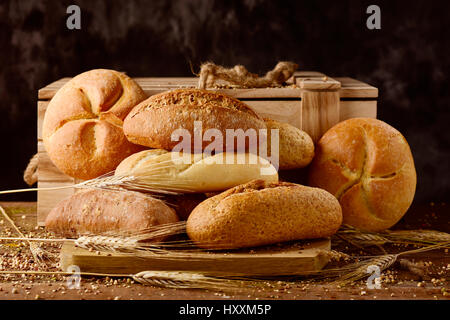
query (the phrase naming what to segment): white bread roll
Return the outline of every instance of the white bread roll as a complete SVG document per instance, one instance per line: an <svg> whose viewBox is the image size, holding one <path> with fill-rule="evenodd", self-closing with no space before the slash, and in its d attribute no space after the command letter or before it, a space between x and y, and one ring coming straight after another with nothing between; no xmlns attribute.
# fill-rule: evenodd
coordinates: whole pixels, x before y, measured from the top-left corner
<svg viewBox="0 0 450 320"><path fill-rule="evenodd" d="M181 191L201 193L208 192L222 191L241 184L257 179L263 180L269 183L274 183L278 182L278 174L276 169L267 160L253 154L245 153L240 154L230 153L217 154L213 156L205 156L202 154L185 154L177 152L171 152L159 149L153 149L144 151L134 154L127 158L116 168L115 176L138 176L142 180L147 179L153 183L158 182L161 186L177 188Z"/></svg>

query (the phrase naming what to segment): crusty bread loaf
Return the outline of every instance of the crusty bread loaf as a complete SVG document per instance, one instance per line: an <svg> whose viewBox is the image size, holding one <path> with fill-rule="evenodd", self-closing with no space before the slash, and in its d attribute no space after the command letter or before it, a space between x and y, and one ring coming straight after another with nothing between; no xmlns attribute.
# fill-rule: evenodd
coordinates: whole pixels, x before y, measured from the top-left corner
<svg viewBox="0 0 450 320"><path fill-rule="evenodd" d="M271 129L279 129L279 170L301 168L306 167L312 160L314 156L314 144L310 136L305 132L287 123L283 123L269 119L264 119L266 123L268 135L267 143L268 147L267 149L270 156L271 152Z"/></svg>
<svg viewBox="0 0 450 320"><path fill-rule="evenodd" d="M204 132L209 129L216 129L220 131L223 137L223 151L226 151L226 129L241 129L245 132L249 129L257 130L266 128L264 121L244 103L223 94L197 89L180 89L162 93L152 96L135 107L124 121L124 131L129 141L143 146L171 150L180 142L172 140L172 134L176 129L183 128L191 134L191 152L203 151L205 147L212 142L203 140L196 149L194 143L194 121L201 121L202 127L202 132L198 132L203 136ZM246 148L254 146L247 140ZM231 145L229 151L237 151Z"/></svg>
<svg viewBox="0 0 450 320"><path fill-rule="evenodd" d="M99 234L107 232L129 233L133 234L157 225L177 222L178 218L174 210L166 205L163 201L136 192L132 192L101 190L93 189L95 190L83 190L60 202L47 216L45 224L47 229L63 237L76 237L85 234Z"/></svg>
<svg viewBox="0 0 450 320"><path fill-rule="evenodd" d="M89 71L76 76L64 85L55 95L48 105L43 123L43 142L51 160L61 171L70 176L82 179L90 179L111 171L125 158L131 154L144 149L129 142L123 133L122 124L125 117L135 105L145 99L146 95L138 85L125 74L111 70L100 69Z"/></svg>
<svg viewBox="0 0 450 320"><path fill-rule="evenodd" d="M271 244L286 241L327 237L333 235L338 229L342 221L342 215L341 208L336 198L324 190L288 183L267 183L263 181L253 181L247 184L235 187L204 201L193 210L187 221L187 234L199 246L205 248L240 248Z"/></svg>
<svg viewBox="0 0 450 320"><path fill-rule="evenodd" d="M340 202L343 210L344 223L369 231L378 231L386 229L397 223L406 212L413 200L416 186L416 173L413 158L408 144L404 137L394 128L380 120L364 118L348 119L338 124L325 133L316 146L316 156L313 161L310 170L309 181L310 185L322 188L335 195Z"/></svg>
<svg viewBox="0 0 450 320"><path fill-rule="evenodd" d="M218 191L222 191L240 184L246 183L255 179L260 179L270 182L278 182L278 174L275 168L266 160L255 155L246 153L245 154L225 153L207 157L202 154L186 154L175 152L170 152L159 149L153 149L140 152L132 155L123 161L117 168L115 172L115 176L134 176L139 177L143 180L159 183L160 186L179 188L181 192L190 192L201 193Z"/></svg>

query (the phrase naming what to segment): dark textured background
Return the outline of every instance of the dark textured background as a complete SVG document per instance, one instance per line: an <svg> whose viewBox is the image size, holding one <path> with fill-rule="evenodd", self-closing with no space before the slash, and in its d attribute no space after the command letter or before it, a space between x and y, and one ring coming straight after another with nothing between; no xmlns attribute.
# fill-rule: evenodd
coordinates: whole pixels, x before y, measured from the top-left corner
<svg viewBox="0 0 450 320"><path fill-rule="evenodd" d="M1 0L0 5L0 134L1 165L0 190L25 187L21 176L30 156L36 152L36 110L37 90L52 81L94 68L109 68L125 71L132 76L191 76L189 61L197 68L201 62L208 60L228 66L243 64L255 73L264 73L273 67L278 60L291 60L299 63L301 69L318 70L332 76L352 76L380 88L379 118L399 129L409 141L415 158L418 176L417 202L444 201L448 199L450 168L450 97L447 76L450 69L449 30L450 1L274 1L256 0L236 1L188 0L166 1L92 1L51 1ZM366 28L366 9L369 4L379 4L382 12L382 30L371 31ZM66 7L71 4L78 4L82 11L82 30L69 31L66 27ZM36 194L21 194L0 199L34 199Z"/></svg>

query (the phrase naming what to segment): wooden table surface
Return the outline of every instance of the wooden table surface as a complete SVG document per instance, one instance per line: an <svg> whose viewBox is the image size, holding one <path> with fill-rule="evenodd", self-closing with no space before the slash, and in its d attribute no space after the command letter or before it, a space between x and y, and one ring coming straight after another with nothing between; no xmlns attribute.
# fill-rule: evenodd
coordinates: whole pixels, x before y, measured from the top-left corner
<svg viewBox="0 0 450 320"><path fill-rule="evenodd" d="M233 289L226 292L218 292L196 289L171 289L148 286L130 282L131 279L85 278L81 280L80 289L67 289L66 280L63 276L28 276L0 274L0 299L104 299L112 300L143 299L166 300L171 299L194 300L230 300L234 299L257 300L286 299L320 299L324 300L335 299L355 299L374 300L397 299L426 299L445 300L449 299L450 293L449 283L450 277L450 255L447 250L436 250L432 252L415 255L410 260L417 262L423 261L435 271L436 276L420 275L409 270L403 270L399 265L395 265L385 273L394 275L394 281L382 281L382 288L369 290L363 281L357 284L340 288L334 285L302 282L294 283L285 288L266 288L262 289L246 288ZM402 220L397 228L431 228L449 232L450 225L447 204L432 204L412 210L407 219ZM16 202L0 202L10 216L23 233L37 237L46 236L45 229L36 227L36 203ZM24 258L26 262L16 261L15 269L22 270L29 268L27 264L32 262L32 257L26 244L15 244L10 241L0 241L0 270L12 270L8 265L18 255ZM0 237L13 237L18 236L5 218L0 217ZM57 253L58 247L49 248Z"/></svg>

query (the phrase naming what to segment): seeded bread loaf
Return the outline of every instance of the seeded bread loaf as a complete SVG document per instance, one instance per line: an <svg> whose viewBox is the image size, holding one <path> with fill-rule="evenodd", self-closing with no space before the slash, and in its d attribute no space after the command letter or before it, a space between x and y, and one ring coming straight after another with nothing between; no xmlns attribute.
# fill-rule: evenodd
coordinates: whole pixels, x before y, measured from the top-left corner
<svg viewBox="0 0 450 320"><path fill-rule="evenodd" d="M314 144L310 136L305 132L287 123L283 123L269 119L264 119L267 127L268 137L267 141L268 145L267 149L270 156L271 152L271 129L278 129L279 139L278 145L279 145L278 155L279 153L279 170L302 168L306 167L312 160L314 156Z"/></svg>
<svg viewBox="0 0 450 320"><path fill-rule="evenodd" d="M197 89L180 89L162 93L152 96L135 107L126 118L124 122L124 131L129 141L134 143L152 148L171 150L181 141L172 138L172 134L179 128L186 129L190 136L191 152L202 152L212 141L202 141L203 134L209 129L215 129L222 134L223 139L221 151L235 151L236 149L231 146L226 150L226 129L236 130L241 129L245 132L249 129L254 129L256 135L259 129L266 129L265 122L243 102L223 94ZM197 147L194 143L194 121L201 121L201 132L197 132L201 140ZM254 145L251 141L244 146L248 148Z"/></svg>
<svg viewBox="0 0 450 320"><path fill-rule="evenodd" d="M247 153L243 154L227 153L217 154L213 156L206 156L203 154L186 154L158 149L153 149L140 152L132 155L123 161L117 168L115 172L115 176L135 176L158 188L189 193L198 193L222 191L255 179L260 179L270 182L278 182L278 174L275 168L266 160L255 155Z"/></svg>
<svg viewBox="0 0 450 320"><path fill-rule="evenodd" d="M129 142L124 135L122 127L123 120L135 105L145 99L146 95L134 81L124 74L113 70L98 69L89 71L76 76L64 85L55 95L48 105L43 122L43 139L46 150L53 163L63 172L69 176L85 180L93 178L111 171L125 158L135 152L144 149Z"/></svg>
<svg viewBox="0 0 450 320"><path fill-rule="evenodd" d="M163 201L135 192L100 190L83 190L60 202L47 216L45 224L47 229L63 237L76 237L85 234L99 234L113 231L133 234L157 225L177 222L178 218L174 210L166 205Z"/></svg>
<svg viewBox="0 0 450 320"><path fill-rule="evenodd" d="M333 194L340 201L343 211L344 223L369 231L379 231L389 228L398 222L406 212L413 201L416 185L416 173L412 154L407 142L400 132L389 125L379 120L366 118L356 118L347 120L338 124L325 133L318 143L316 149L317 153L310 168L309 184L326 190Z"/></svg>
<svg viewBox="0 0 450 320"><path fill-rule="evenodd" d="M335 197L324 190L288 183L268 183L256 180L244 185L235 187L204 201L193 210L187 221L187 234L198 246L209 249L220 248L239 248L266 245L286 241L327 237L333 235L338 229L342 221L341 207Z"/></svg>

